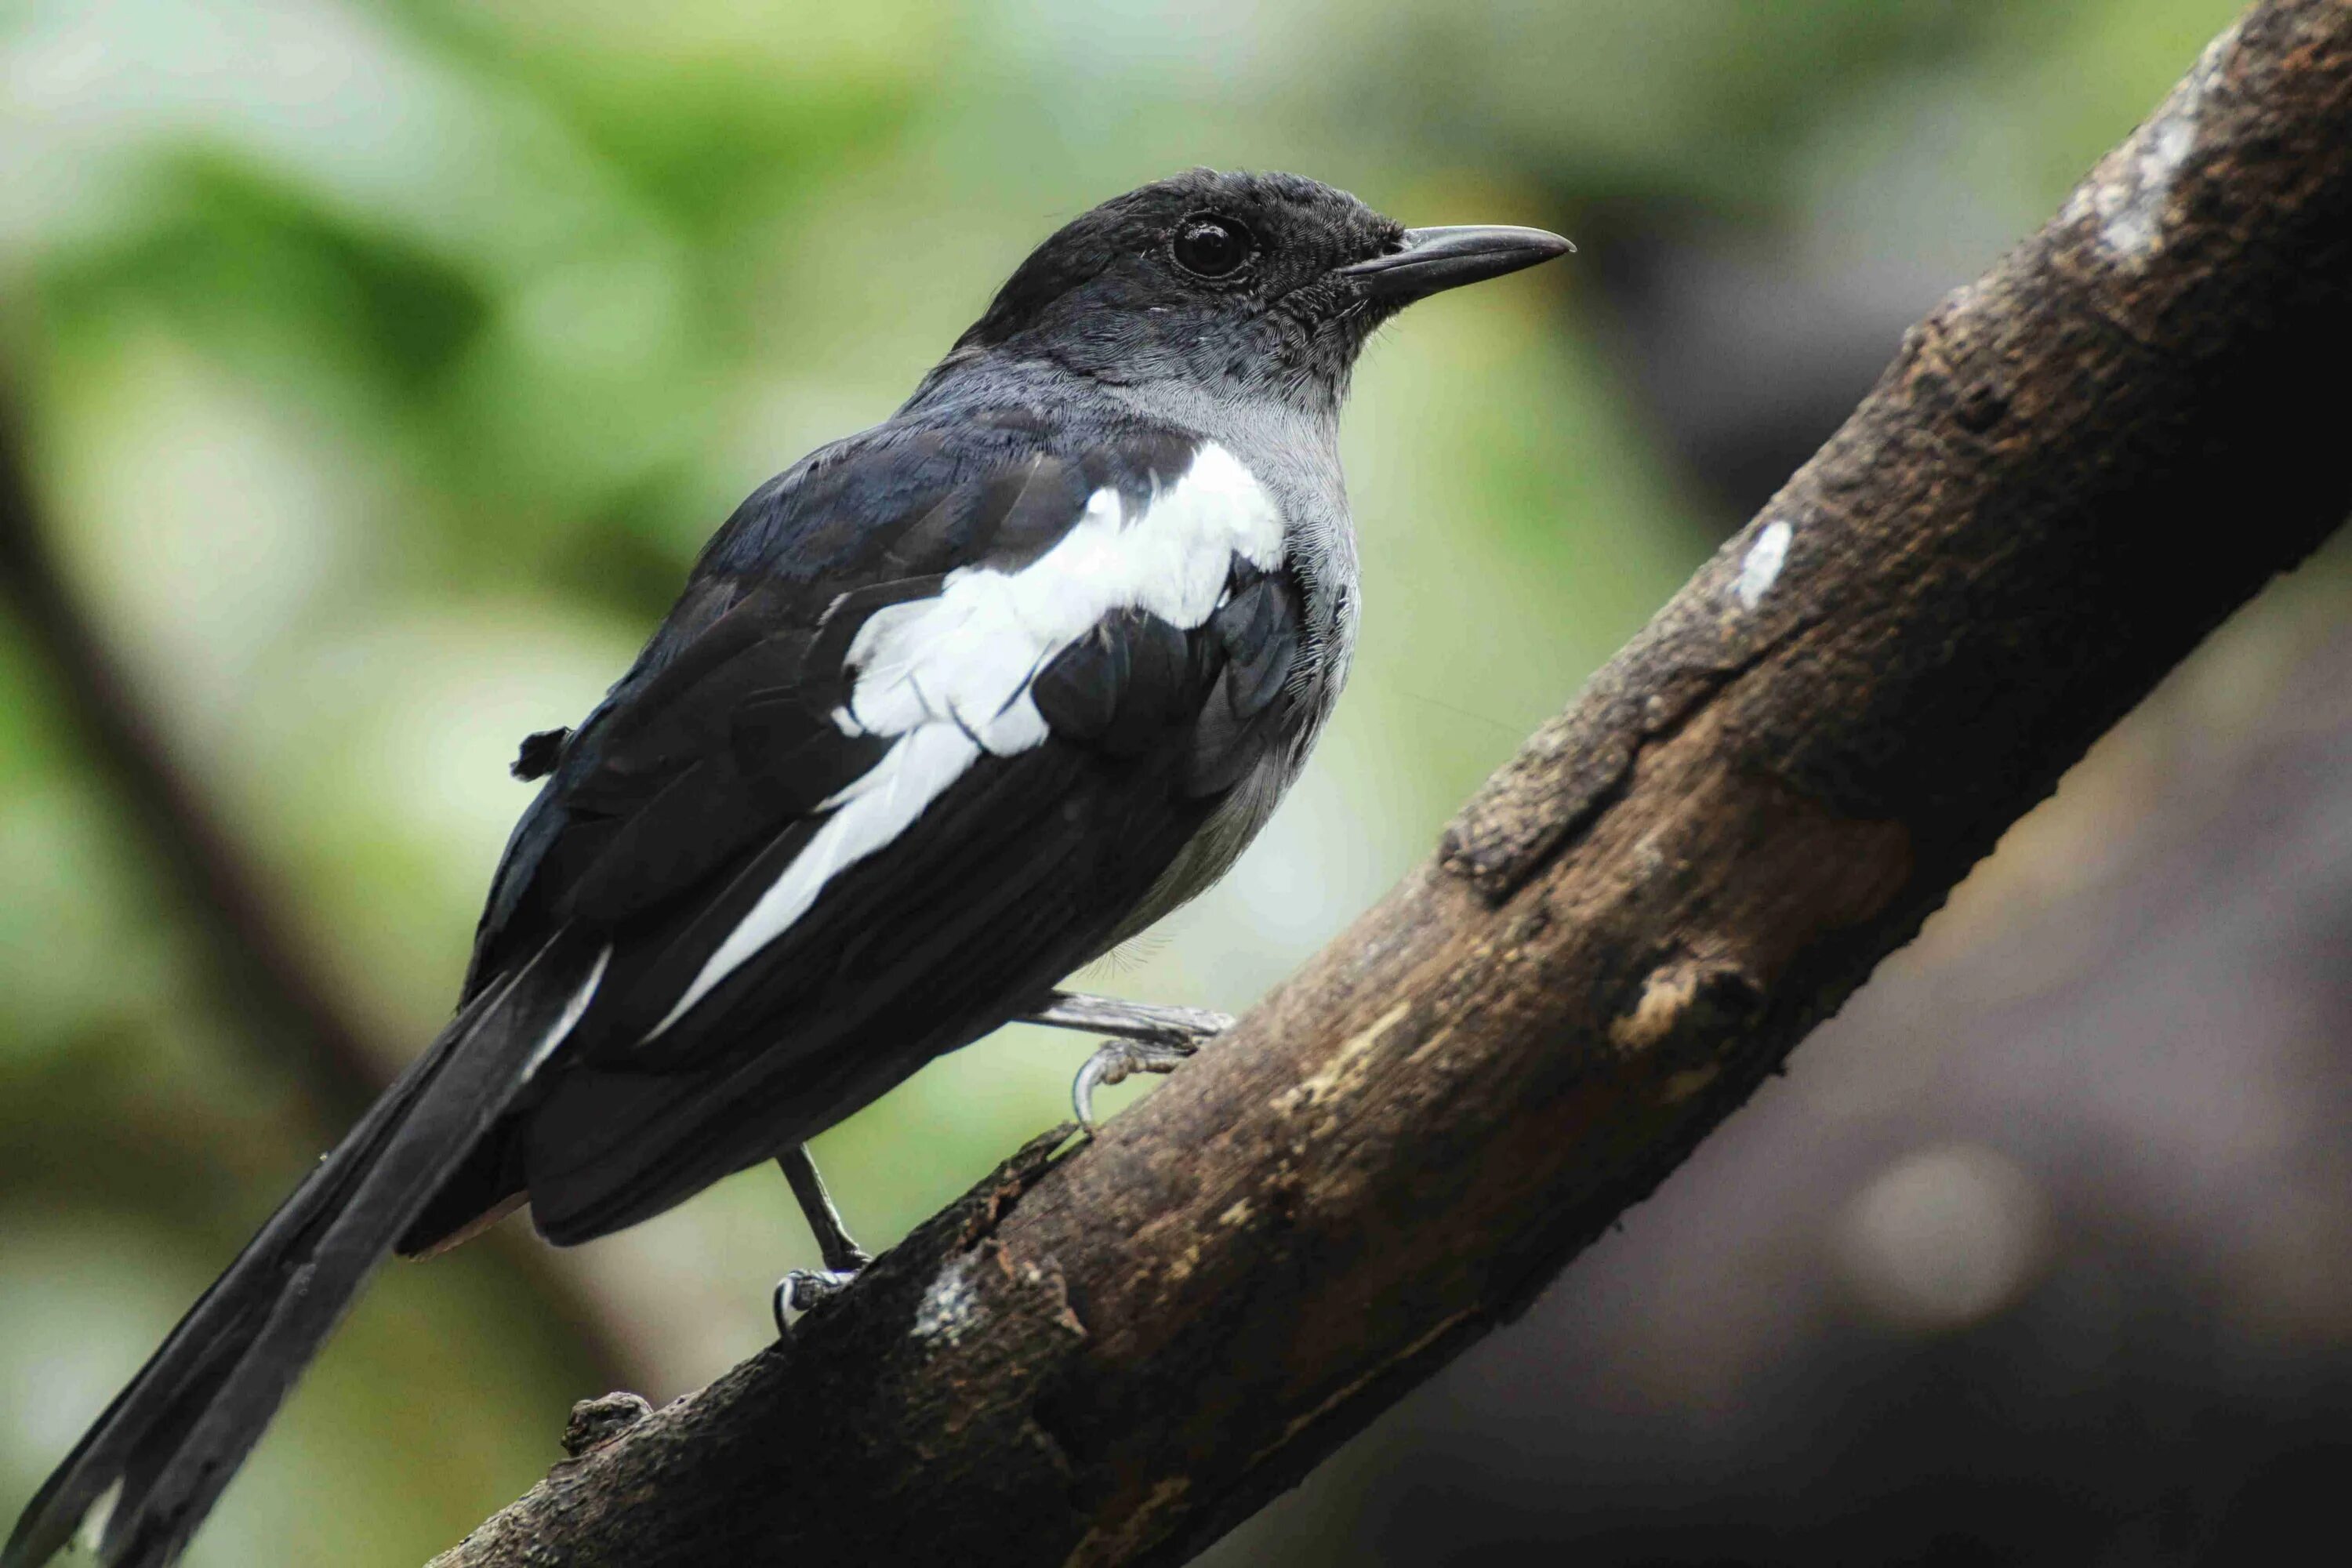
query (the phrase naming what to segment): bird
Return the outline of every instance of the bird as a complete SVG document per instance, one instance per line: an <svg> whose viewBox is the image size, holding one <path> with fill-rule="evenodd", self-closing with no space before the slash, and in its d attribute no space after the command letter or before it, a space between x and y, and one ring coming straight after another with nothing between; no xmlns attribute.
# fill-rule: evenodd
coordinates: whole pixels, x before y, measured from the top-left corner
<svg viewBox="0 0 2352 1568"><path fill-rule="evenodd" d="M513 771L541 782L495 870L453 1020L278 1208L28 1502L0 1555L0 1568L33 1568L87 1534L106 1568L161 1568L177 1558L353 1297L388 1254L430 1255L523 1205L549 1243L578 1245L661 1214L727 1174L776 1160L816 1229L826 1268L787 1275L777 1315L845 1287L862 1262L803 1145L939 1057L1019 1019L1108 1034L1073 1087L1084 1124L1096 1084L1177 1066L1225 1022L1218 1014L1066 993L1059 983L1201 892L1231 867L1298 775L1346 681L1360 622L1359 566L1337 436L1355 362L1373 331L1417 299L1529 267L1573 248L1557 234L1513 226L1406 228L1347 193L1297 174L1193 170L1121 195L1069 221L1028 256L895 415L810 454L752 492L707 544L643 653L579 725L530 736Z"/></svg>

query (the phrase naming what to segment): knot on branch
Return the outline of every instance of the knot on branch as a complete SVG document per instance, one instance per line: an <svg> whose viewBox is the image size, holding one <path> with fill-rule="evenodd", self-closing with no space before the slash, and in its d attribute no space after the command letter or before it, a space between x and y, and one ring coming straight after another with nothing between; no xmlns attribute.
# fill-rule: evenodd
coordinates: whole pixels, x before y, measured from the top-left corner
<svg viewBox="0 0 2352 1568"><path fill-rule="evenodd" d="M1623 1056L1654 1058L1668 1068L1683 1068L1712 1075L1717 1046L1728 1035L1751 1025L1762 1016L1766 997L1762 983L1736 963L1684 956L1662 963L1649 973L1633 1005L1610 1021L1609 1040Z"/></svg>
<svg viewBox="0 0 2352 1568"><path fill-rule="evenodd" d="M572 1405L561 1443L566 1457L575 1458L614 1439L652 1414L652 1406L644 1397L631 1392L616 1391L596 1398L583 1400Z"/></svg>

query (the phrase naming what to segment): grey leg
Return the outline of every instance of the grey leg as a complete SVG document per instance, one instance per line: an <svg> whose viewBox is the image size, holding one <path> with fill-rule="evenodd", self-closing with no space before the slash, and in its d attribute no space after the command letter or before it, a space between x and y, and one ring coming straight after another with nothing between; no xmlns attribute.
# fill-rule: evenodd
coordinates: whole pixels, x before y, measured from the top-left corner
<svg viewBox="0 0 2352 1568"><path fill-rule="evenodd" d="M788 1332L787 1310L804 1311L845 1288L871 1258L852 1238L805 1147L796 1145L776 1158L817 1240L824 1268L820 1270L796 1269L788 1273L776 1287L772 1308L781 1336Z"/></svg>
<svg viewBox="0 0 2352 1568"><path fill-rule="evenodd" d="M1232 1026L1232 1016L1205 1009L1146 1004L1057 991L1051 994L1045 1006L1023 1017L1024 1022L1111 1035L1081 1068L1073 1085L1073 1107L1079 1123L1090 1132L1095 1127L1091 1100L1097 1088L1115 1084L1138 1072L1171 1073L1203 1043Z"/></svg>
<svg viewBox="0 0 2352 1568"><path fill-rule="evenodd" d="M1050 994L1045 1006L1023 1016L1020 1021L1049 1026L1104 1034L1125 1039L1161 1043L1176 1040L1198 1044L1231 1027L1234 1016L1208 1009L1140 1003L1121 999L1056 991Z"/></svg>

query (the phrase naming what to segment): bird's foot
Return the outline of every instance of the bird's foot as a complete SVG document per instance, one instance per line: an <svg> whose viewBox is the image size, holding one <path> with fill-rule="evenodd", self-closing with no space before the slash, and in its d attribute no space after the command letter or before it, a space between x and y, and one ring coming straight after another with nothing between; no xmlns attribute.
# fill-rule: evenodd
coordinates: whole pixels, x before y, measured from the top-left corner
<svg viewBox="0 0 2352 1568"><path fill-rule="evenodd" d="M1232 1016L1205 1009L1149 1004L1057 991L1050 994L1043 1006L1022 1016L1024 1022L1110 1035L1083 1067L1073 1084L1072 1101L1079 1123L1089 1134L1096 1129L1091 1105L1095 1090L1105 1084L1115 1084L1138 1072L1171 1073L1203 1044L1233 1026Z"/></svg>
<svg viewBox="0 0 2352 1568"><path fill-rule="evenodd" d="M872 1258L851 1237L805 1147L793 1145L777 1157L817 1243L824 1268L791 1270L777 1283L771 1307L780 1337L788 1336L793 1315L803 1313L844 1290Z"/></svg>
<svg viewBox="0 0 2352 1568"><path fill-rule="evenodd" d="M1090 1135L1097 1126L1093 1111L1093 1095L1099 1087L1119 1083L1136 1073L1170 1074L1198 1051L1201 1043L1213 1035L1150 1039L1107 1039L1082 1067L1073 1084L1072 1104L1080 1126Z"/></svg>
<svg viewBox="0 0 2352 1568"><path fill-rule="evenodd" d="M772 1309L780 1338L788 1337L793 1319L839 1294L856 1279L860 1269L803 1268L788 1271L774 1288Z"/></svg>
<svg viewBox="0 0 2352 1568"><path fill-rule="evenodd" d="M1054 1027L1104 1034L1124 1039L1150 1042L1189 1041L1196 1046L1232 1026L1234 1016L1208 1009L1136 1002L1126 999L1056 991L1049 994L1044 1005L1021 1016L1022 1021Z"/></svg>

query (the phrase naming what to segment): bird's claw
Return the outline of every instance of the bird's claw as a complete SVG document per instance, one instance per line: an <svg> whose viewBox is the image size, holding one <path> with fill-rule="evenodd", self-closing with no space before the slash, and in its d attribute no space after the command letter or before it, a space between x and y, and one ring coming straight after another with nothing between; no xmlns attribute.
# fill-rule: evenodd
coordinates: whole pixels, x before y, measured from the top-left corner
<svg viewBox="0 0 2352 1568"><path fill-rule="evenodd" d="M804 1313L846 1289L856 1279L858 1270L805 1269L790 1270L776 1285L772 1306L780 1338L789 1336L793 1315Z"/></svg>
<svg viewBox="0 0 2352 1568"><path fill-rule="evenodd" d="M1159 1039L1105 1039L1078 1072L1073 1085L1072 1102L1076 1120L1086 1131L1092 1134L1097 1125L1093 1113L1093 1095L1098 1087L1118 1084L1136 1073L1171 1073L1198 1051L1200 1039L1171 1037Z"/></svg>

